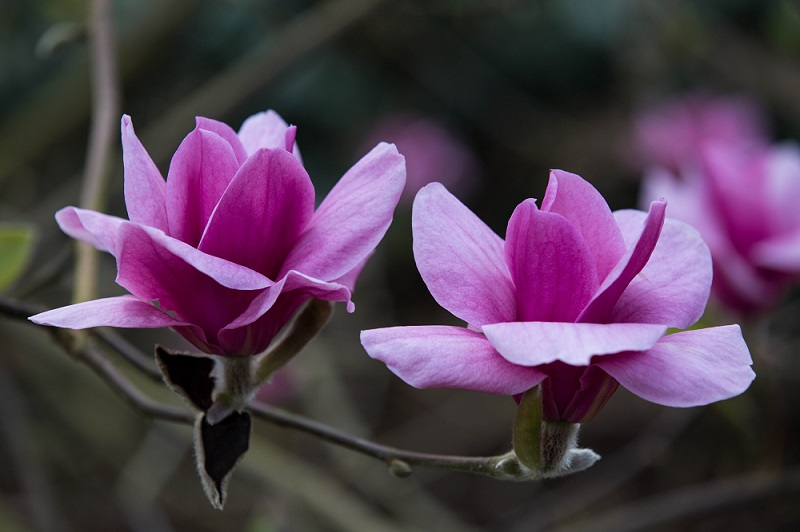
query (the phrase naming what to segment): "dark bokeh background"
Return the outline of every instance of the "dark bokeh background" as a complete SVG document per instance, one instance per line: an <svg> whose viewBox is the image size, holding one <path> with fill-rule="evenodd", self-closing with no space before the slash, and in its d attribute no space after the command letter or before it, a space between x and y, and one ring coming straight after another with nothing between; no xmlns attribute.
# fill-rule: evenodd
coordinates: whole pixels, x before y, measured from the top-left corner
<svg viewBox="0 0 800 532"><path fill-rule="evenodd" d="M796 2L745 0L694 2L667 1L363 0L292 1L222 0L119 0L114 3L123 111L131 115L140 138L165 174L171 155L198 115L224 120L235 128L249 115L272 107L298 128L298 142L320 198L365 151L370 132L384 119L407 114L426 117L450 131L474 155L476 182L464 201L500 235L517 202L544 194L549 167L577 172L594 184L615 208L635 207L641 170L634 163L630 124L637 110L673 93L700 88L718 93L749 93L769 111L775 139L800 138L800 7ZM250 530L631 530L792 530L800 524L798 422L800 418L800 294L794 292L775 309L743 323L759 377L744 396L704 408L677 410L651 405L621 389L600 415L582 429L581 442L605 457L589 471L562 480L519 484L419 468L409 479L392 478L381 463L260 422L251 449L233 478L225 511L212 511L195 476L189 428L145 419L122 402L85 367L59 350L45 333L23 323L0 319L0 530ZM410 205L404 204L357 285L355 315L338 308L333 322L286 370L267 398L289 409L383 443L421 451L470 455L496 454L508 450L515 407L512 399L456 390L414 390L367 356L358 342L359 329L391 325L454 323L434 302L415 270L411 249ZM35 257L10 296L53 307L69 302L72 280L71 245L51 217L59 207L76 203L85 160L91 104L87 47L80 37L88 6L81 0L0 0L0 221L27 221L40 228ZM149 352L155 342L182 348L180 337L167 331L124 331L125 336ZM123 216L121 157L116 155L107 211ZM99 281L101 295L119 295L112 258L105 256ZM174 403L169 393L130 372L150 395ZM739 319L715 310L706 322L728 323Z"/></svg>

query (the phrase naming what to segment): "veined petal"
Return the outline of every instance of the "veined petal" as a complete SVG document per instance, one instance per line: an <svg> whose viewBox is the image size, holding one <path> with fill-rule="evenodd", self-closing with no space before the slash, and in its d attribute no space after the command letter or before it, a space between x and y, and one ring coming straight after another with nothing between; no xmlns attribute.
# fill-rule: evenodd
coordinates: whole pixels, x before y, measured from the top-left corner
<svg viewBox="0 0 800 532"><path fill-rule="evenodd" d="M281 275L290 270L301 271L316 279L332 280L340 277L354 268L376 247L391 223L393 212L402 191L405 180L405 168L404 159L397 151L394 145L381 143L345 173L318 208L307 228L285 261Z"/></svg>
<svg viewBox="0 0 800 532"><path fill-rule="evenodd" d="M660 237L665 218L666 201L653 201L649 212L644 219L640 230L638 239L630 245L627 252L604 281L602 285L590 302L582 312L578 320L582 322L607 323L613 310L619 299L636 275L640 273L651 258Z"/></svg>
<svg viewBox="0 0 800 532"><path fill-rule="evenodd" d="M577 175L559 170L551 170L550 178L542 204L542 211L560 214L569 220L581 234L595 260L598 277L601 281L607 276L627 250L621 233L604 198L592 185Z"/></svg>
<svg viewBox="0 0 800 532"><path fill-rule="evenodd" d="M687 407L704 405L738 395L746 390L755 377L751 367L752 361L738 324L683 332L666 336L652 348L644 352L620 354L599 359L596 363L631 392L649 401L668 406Z"/></svg>
<svg viewBox="0 0 800 532"><path fill-rule="evenodd" d="M369 356L385 363L390 370L407 383L418 388L460 388L500 395L515 395L534 387L547 376L534 368L516 366L499 355L482 334L458 327L440 326L422 326L418 327L399 327L361 331L361 341Z"/></svg>
<svg viewBox="0 0 800 532"><path fill-rule="evenodd" d="M508 224L505 247L505 257L515 285L519 321L540 321L573 322L598 288L599 283L592 253L574 225L562 215L538 210L533 199L522 202L515 210Z"/></svg>
<svg viewBox="0 0 800 532"><path fill-rule="evenodd" d="M587 366L593 356L606 355L628 351L641 351L649 349L655 345L667 330L667 326L652 324L614 324L539 322L509 322L485 325L483 331L489 341L505 359L515 364L527 366L537 366L556 361L560 361L573 366Z"/></svg>
<svg viewBox="0 0 800 532"><path fill-rule="evenodd" d="M432 183L421 189L415 198L412 216L412 229L414 237L414 256L420 273L432 295L441 306L468 323L475 326L491 323L514 320L517 314L513 283L503 256L503 240L492 231L489 227L438 183Z"/></svg>
<svg viewBox="0 0 800 532"><path fill-rule="evenodd" d="M289 128L288 124L273 109L250 116L245 120L240 129L238 135L247 154L251 155L261 148L286 148L286 133ZM292 154L302 162L299 150L293 142Z"/></svg>
<svg viewBox="0 0 800 532"><path fill-rule="evenodd" d="M699 233L689 225L676 220L666 219L657 244L647 264L625 289L613 310L612 322L657 323L680 329L688 328L699 319L704 311L709 295L712 279L712 264L709 250ZM613 213L628 242L632 241L639 232L647 217L645 213L635 210L623 210Z"/></svg>
<svg viewBox="0 0 800 532"><path fill-rule="evenodd" d="M212 119L201 117L196 117L196 128L206 130L215 133L229 143L236 157L237 161L240 167L245 162L249 155L246 151L236 132L227 124Z"/></svg>
<svg viewBox="0 0 800 532"><path fill-rule="evenodd" d="M118 240L118 229L122 223L131 223L124 219L89 210L72 207L65 207L58 211L55 216L57 222L64 233L74 238L89 244L102 251L106 251L116 256L116 248Z"/></svg>
<svg viewBox="0 0 800 532"><path fill-rule="evenodd" d="M250 268L272 278L276 278L284 260L313 215L314 209L314 189L309 177L302 165L286 151L262 149L251 155L233 179L212 214L198 248L204 252Z"/></svg>
<svg viewBox="0 0 800 532"><path fill-rule="evenodd" d="M199 243L211 214L239 168L233 149L227 141L215 133L204 129L197 128L183 140L174 156L169 169L166 190L166 200L170 235L194 247Z"/></svg>
<svg viewBox="0 0 800 532"><path fill-rule="evenodd" d="M47 311L28 318L37 324L74 329L81 329L104 326L127 328L153 328L183 326L189 324L176 319L149 303L132 296L124 295L79 303Z"/></svg>
<svg viewBox="0 0 800 532"><path fill-rule="evenodd" d="M128 216L131 221L156 228L168 232L168 225L166 209L166 185L164 179L149 155L135 134L131 119L128 115L124 115L121 123L124 175L124 193Z"/></svg>

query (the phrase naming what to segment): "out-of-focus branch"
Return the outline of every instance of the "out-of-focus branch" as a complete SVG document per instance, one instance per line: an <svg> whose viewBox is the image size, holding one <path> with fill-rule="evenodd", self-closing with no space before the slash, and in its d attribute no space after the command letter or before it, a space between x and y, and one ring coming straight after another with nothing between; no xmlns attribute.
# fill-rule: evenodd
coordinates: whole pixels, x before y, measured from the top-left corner
<svg viewBox="0 0 800 532"><path fill-rule="evenodd" d="M111 163L115 134L115 126L119 110L119 93L114 41L112 33L111 0L92 0L91 5L90 22L89 26L91 58L93 105L92 118L85 172L83 180L80 202L81 208L102 211L105 204L105 191ZM75 282L73 298L77 303L95 298L98 263L97 250L86 244L78 243L76 257Z"/></svg>
<svg viewBox="0 0 800 532"><path fill-rule="evenodd" d="M411 472L411 466L421 466L480 474L504 480L534 480L540 478L538 472L528 470L519 464L513 452L504 455L484 457L468 457L432 454L409 451L379 444L344 432L329 426L277 408L253 402L248 407L254 416L278 426L300 431L382 461L386 464L395 476L408 476ZM85 364L134 408L149 416L168 421L189 424L194 422L195 414L183 408L178 408L156 402L144 394L91 343L86 341L77 331L46 327L58 344L77 360ZM0 297L0 314L16 319L23 320L41 310L4 297ZM109 346L114 347L113 341Z"/></svg>

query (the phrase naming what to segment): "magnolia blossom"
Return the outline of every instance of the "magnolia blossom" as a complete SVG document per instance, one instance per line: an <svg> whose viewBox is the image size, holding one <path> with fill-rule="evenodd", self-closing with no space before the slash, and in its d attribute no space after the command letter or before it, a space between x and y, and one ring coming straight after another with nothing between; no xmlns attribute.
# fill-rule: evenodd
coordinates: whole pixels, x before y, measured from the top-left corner
<svg viewBox="0 0 800 532"><path fill-rule="evenodd" d="M714 259L714 292L728 307L746 312L767 306L775 301L791 281L800 276L800 146L789 144L743 149L735 144L718 142L708 144L703 152L699 168L695 171L684 171L679 178L664 169L654 169L648 173L643 183L642 196L645 201L658 197L666 197L674 207L671 215L695 226L707 241Z"/></svg>
<svg viewBox="0 0 800 532"><path fill-rule="evenodd" d="M377 139L383 139L394 142L406 159L407 173L406 185L402 197L403 202L411 203L416 193L424 186L434 181L440 182L459 195L467 195L474 191L478 175L477 162L473 154L464 143L440 124L428 118L409 114L396 116L380 122L369 136L368 145L372 144Z"/></svg>
<svg viewBox="0 0 800 532"><path fill-rule="evenodd" d="M693 93L668 100L641 113L636 119L634 129L635 144L645 166L655 165L674 170L696 167L708 142L719 142L742 148L765 143L766 133L765 119L762 110L754 101L742 96L717 97L704 93Z"/></svg>
<svg viewBox="0 0 800 532"><path fill-rule="evenodd" d="M749 352L737 325L667 334L668 328L686 329L699 319L707 302L712 276L709 250L696 230L681 222L665 218L666 201L653 201L648 212L625 210L612 213L601 195L578 175L553 171L540 210L532 198L518 205L509 222L505 242L437 182L419 192L413 207L414 256L421 275L438 304L468 323L466 328L451 326L410 326L362 331L361 341L370 356L384 362L395 374L414 387L457 387L495 394L518 395L541 384L544 419L577 423L592 419L620 384L646 400L665 405L683 407L702 405L741 394L754 378Z"/></svg>
<svg viewBox="0 0 800 532"><path fill-rule="evenodd" d="M73 207L62 208L55 217L64 232L116 257L118 270L117 283L133 294L91 301L42 313L31 318L36 323L77 329L100 326L147 328L171 327L204 352L220 355L254 355L264 350L302 304L312 298L345 302L352 312L351 291L362 266L387 229L405 181L404 159L391 144L379 144L347 172L315 211L315 192L295 145L295 126L290 127L272 110L247 118L238 133L225 124L205 118L197 118L196 127L184 140L173 157L166 182L136 136L129 116L121 119L126 202L129 220Z"/></svg>

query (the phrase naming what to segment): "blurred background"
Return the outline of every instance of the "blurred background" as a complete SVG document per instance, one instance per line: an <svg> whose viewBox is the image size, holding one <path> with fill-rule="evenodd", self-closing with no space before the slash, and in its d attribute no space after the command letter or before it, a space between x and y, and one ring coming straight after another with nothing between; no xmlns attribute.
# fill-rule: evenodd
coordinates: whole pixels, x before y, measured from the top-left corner
<svg viewBox="0 0 800 532"><path fill-rule="evenodd" d="M454 318L436 304L416 271L411 250L410 199L422 184L440 180L501 236L513 208L526 197L543 197L550 167L578 173L596 186L614 209L636 207L645 166L634 128L638 116L657 103L680 94L741 95L761 106L770 142L800 139L800 4L791 1L453 0L116 0L112 2L123 112L131 115L140 139L165 175L171 156L198 115L223 120L236 129L251 114L271 108L298 127L298 143L320 199L347 169L380 140L395 141L408 160L409 186L389 231L356 286L354 315L338 308L332 324L263 391L263 400L382 443L418 451L463 455L500 454L510 448L513 400L458 390L414 390L366 355L358 341L359 330L394 325L455 324ZM580 443L604 456L591 470L567 478L537 483L508 483L481 477L417 468L409 479L393 478L381 462L257 421L250 450L233 477L223 513L207 504L195 472L190 427L146 419L131 409L83 365L67 356L42 329L0 316L0 530L106 531L303 530L795 530L800 523L800 292L787 282L770 305L745 313L713 302L703 324L741 323L755 362L756 381L743 396L707 407L681 410L651 405L620 388L603 411L582 429ZM5 295L49 308L69 303L72 291L73 245L52 220L56 209L77 203L85 165L92 103L86 29L89 7L86 0L0 0L0 222L36 232L30 258ZM117 139L106 211L124 217L121 158ZM120 331L148 354L156 341L177 348L187 347L174 332ZM102 256L97 286L101 296L120 295L113 258ZM180 401L109 354L149 395L174 405Z"/></svg>

